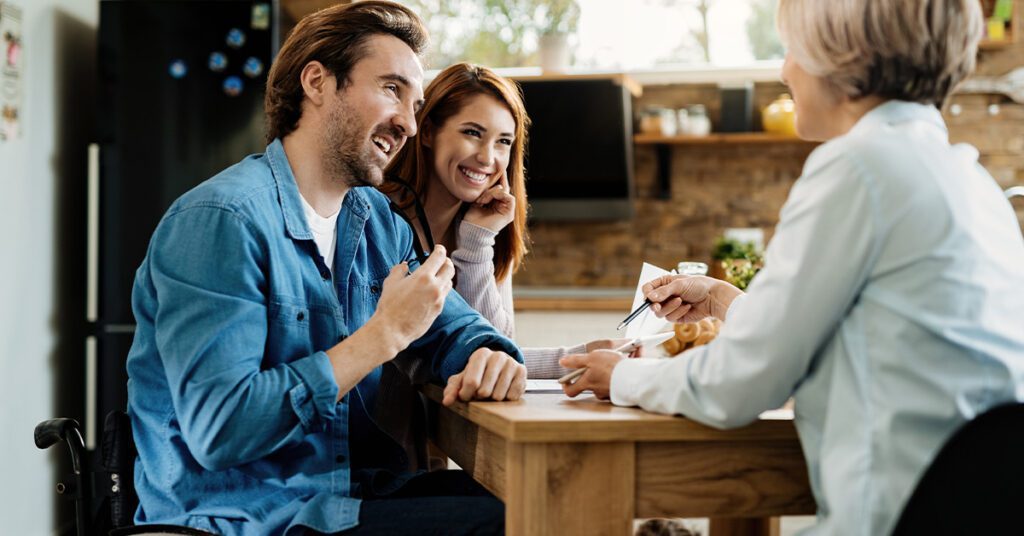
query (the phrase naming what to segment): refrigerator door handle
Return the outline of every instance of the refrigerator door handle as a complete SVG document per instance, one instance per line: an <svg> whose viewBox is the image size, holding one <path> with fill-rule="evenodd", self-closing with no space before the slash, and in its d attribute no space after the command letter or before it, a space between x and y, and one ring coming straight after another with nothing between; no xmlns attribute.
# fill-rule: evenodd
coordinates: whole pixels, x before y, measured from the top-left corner
<svg viewBox="0 0 1024 536"><path fill-rule="evenodd" d="M87 200L87 245L86 320L92 324L98 321L98 274L99 252L99 181L100 151L98 143L91 143L88 147Z"/></svg>
<svg viewBox="0 0 1024 536"><path fill-rule="evenodd" d="M97 389L97 336L88 336L85 341L85 402L85 445L87 449L92 450L96 448L97 418L97 398L98 394Z"/></svg>

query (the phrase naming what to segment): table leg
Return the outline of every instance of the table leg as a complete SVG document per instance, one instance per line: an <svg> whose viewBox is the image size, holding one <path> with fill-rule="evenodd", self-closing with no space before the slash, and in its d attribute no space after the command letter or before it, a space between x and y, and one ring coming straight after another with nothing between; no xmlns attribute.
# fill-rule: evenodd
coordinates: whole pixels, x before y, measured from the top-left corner
<svg viewBox="0 0 1024 536"><path fill-rule="evenodd" d="M635 512L635 447L632 442L613 443L508 443L506 450L506 482L504 498L506 507L506 533L510 535L603 535L626 536L631 534Z"/></svg>
<svg viewBox="0 0 1024 536"><path fill-rule="evenodd" d="M709 532L709 536L780 536L780 518L774 517L772 518L712 518L710 521Z"/></svg>

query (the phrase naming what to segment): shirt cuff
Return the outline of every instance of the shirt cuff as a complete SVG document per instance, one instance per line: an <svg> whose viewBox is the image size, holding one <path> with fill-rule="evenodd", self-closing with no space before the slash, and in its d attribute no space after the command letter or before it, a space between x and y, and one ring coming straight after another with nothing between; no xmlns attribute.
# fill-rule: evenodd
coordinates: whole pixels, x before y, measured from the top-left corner
<svg viewBox="0 0 1024 536"><path fill-rule="evenodd" d="M493 260L493 249L497 233L491 230L462 220L459 225L456 240L456 250L451 256L466 262L476 263L487 262Z"/></svg>
<svg viewBox="0 0 1024 536"><path fill-rule="evenodd" d="M325 352L318 352L310 356L287 364L296 374L300 378L301 382L289 390L289 397L292 408L307 432L320 432L326 428L326 422L334 416L338 392L338 386L334 379L333 368L328 357Z"/></svg>
<svg viewBox="0 0 1024 536"><path fill-rule="evenodd" d="M654 381L658 377L657 368L669 362L669 359L646 358L628 358L620 361L613 369L610 388L610 397L613 404L619 406L639 406L641 399L641 390L645 384Z"/></svg>
<svg viewBox="0 0 1024 536"><path fill-rule="evenodd" d="M730 304L729 308L726 312L725 319L726 323L735 313L734 312L740 307L742 302L746 299L747 295L745 293L736 297Z"/></svg>

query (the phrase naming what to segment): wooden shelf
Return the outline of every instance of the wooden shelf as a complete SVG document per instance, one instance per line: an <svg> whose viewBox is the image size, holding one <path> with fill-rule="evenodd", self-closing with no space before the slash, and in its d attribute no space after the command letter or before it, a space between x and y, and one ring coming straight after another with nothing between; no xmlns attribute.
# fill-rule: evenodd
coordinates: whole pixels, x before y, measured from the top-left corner
<svg viewBox="0 0 1024 536"><path fill-rule="evenodd" d="M743 132L739 133L715 133L705 136L680 135L672 136L665 136L658 134L635 134L634 143L641 145L687 145L716 144L787 143L813 143L794 136L783 135L760 132Z"/></svg>
<svg viewBox="0 0 1024 536"><path fill-rule="evenodd" d="M628 313L632 305L634 290L626 288L590 288L586 289L558 287L517 287L513 291L515 311L610 311Z"/></svg>
<svg viewBox="0 0 1024 536"><path fill-rule="evenodd" d="M656 151L656 197L668 200L671 196L671 170L672 146L701 146L731 144L798 144L815 145L819 142L808 141L794 136L783 135L761 132L741 132L739 133L715 133L705 136L680 135L672 136L667 136L656 134L634 134L634 141L635 145L653 146Z"/></svg>
<svg viewBox="0 0 1024 536"><path fill-rule="evenodd" d="M526 298L517 298L514 303L515 310L519 312L526 311L578 311L593 312L597 311L608 312L622 312L624 316L631 310L632 297L616 298L609 297L599 298L554 298L528 297Z"/></svg>
<svg viewBox="0 0 1024 536"><path fill-rule="evenodd" d="M1016 43L1014 41L1009 35L1007 39L998 41L993 41L986 39L981 40L978 46L979 50L997 50L1009 47Z"/></svg>
<svg viewBox="0 0 1024 536"><path fill-rule="evenodd" d="M1015 27L1020 25L1020 14L1017 12L1022 8L1019 1L1014 7L1014 12L1008 21L1006 21L1004 30L1005 38L998 40L992 40L985 38L979 43L979 50L996 50L1006 48L1014 44L1016 40L1016 36ZM996 0L980 0L986 27L987 28L989 19L993 16Z"/></svg>

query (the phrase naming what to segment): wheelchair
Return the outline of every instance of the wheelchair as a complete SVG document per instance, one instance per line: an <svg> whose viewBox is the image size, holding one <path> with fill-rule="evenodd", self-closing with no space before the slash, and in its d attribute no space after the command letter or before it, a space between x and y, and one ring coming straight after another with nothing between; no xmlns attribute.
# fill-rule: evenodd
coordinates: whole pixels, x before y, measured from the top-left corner
<svg viewBox="0 0 1024 536"><path fill-rule="evenodd" d="M213 536L209 532L182 526L160 525L133 525L133 517L138 505L138 499L134 489L133 471L136 454L129 416L123 411L112 411L106 416L101 443L94 460L88 461L79 423L70 418L56 418L40 422L34 429L35 446L44 450L60 442L66 442L70 451L73 473L56 484L57 493L74 501L78 536L180 535L193 536Z"/></svg>
<svg viewBox="0 0 1024 536"><path fill-rule="evenodd" d="M1021 534L1020 509L1024 502L1024 414L1024 403L1013 403L992 408L964 425L946 442L921 478L903 511L893 534L897 536L982 534L987 535Z"/></svg>
<svg viewBox="0 0 1024 536"><path fill-rule="evenodd" d="M922 477L904 509L893 534L897 536L925 534L1013 534L1019 527L1018 510L1024 502L1024 460L1020 455L1024 450L1024 403L1014 403L993 408L965 424L947 441ZM85 448L77 421L65 418L49 419L36 426L34 435L37 448L46 449L62 441L68 444L72 461L73 477L57 483L57 493L75 500L78 536L180 535L193 536L212 536L209 532L187 527L164 525L133 526L132 521L138 502L134 489L133 468L136 453L128 415L122 411L113 411L107 415L94 469L83 458Z"/></svg>

